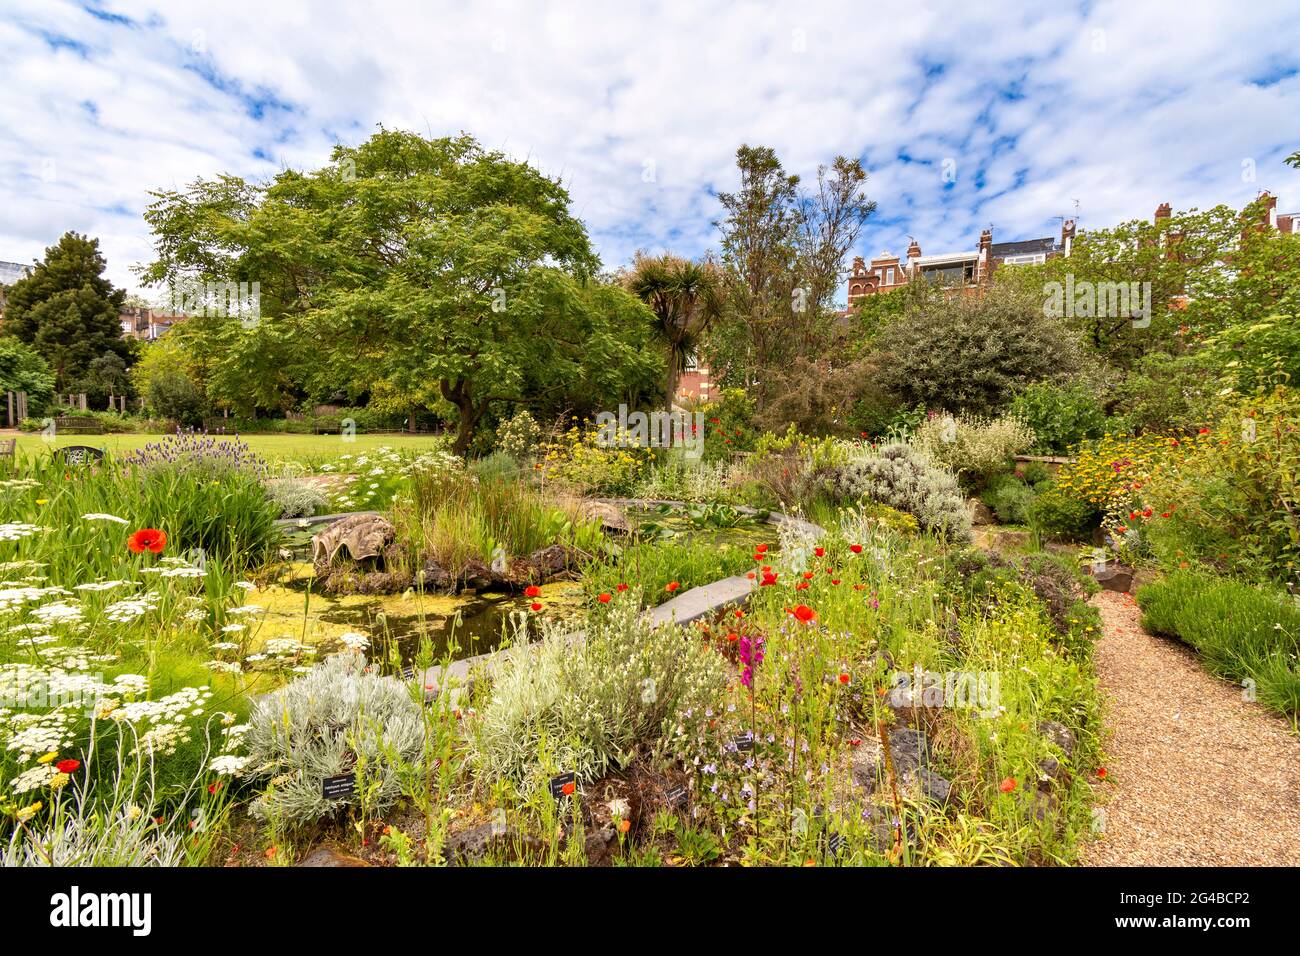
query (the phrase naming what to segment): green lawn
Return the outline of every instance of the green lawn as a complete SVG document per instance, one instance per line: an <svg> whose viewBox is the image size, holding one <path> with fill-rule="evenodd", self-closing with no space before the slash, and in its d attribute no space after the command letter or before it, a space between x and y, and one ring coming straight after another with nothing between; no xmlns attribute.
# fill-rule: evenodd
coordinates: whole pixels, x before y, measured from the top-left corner
<svg viewBox="0 0 1300 956"><path fill-rule="evenodd" d="M439 446L443 439L432 435L370 434L358 433L351 442L336 434L309 435L269 434L239 436L254 451L273 462L290 460L310 464L333 460L343 454L364 454L384 446L396 449L428 450ZM23 455L44 455L53 447L69 445L86 445L104 449L112 453L131 450L165 437L157 434L60 435L54 443L46 443L39 434L18 434L17 452Z"/></svg>

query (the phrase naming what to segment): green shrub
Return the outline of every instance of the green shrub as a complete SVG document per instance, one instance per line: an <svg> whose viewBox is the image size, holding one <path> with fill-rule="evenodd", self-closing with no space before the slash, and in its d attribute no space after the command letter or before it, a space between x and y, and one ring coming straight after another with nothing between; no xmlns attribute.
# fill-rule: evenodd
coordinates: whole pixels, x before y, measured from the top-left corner
<svg viewBox="0 0 1300 956"><path fill-rule="evenodd" d="M403 684L393 678L365 672L362 656L346 654L329 658L300 678L254 703L245 740L248 767L255 778L274 780L250 805L250 812L259 819L296 825L308 824L356 803L363 790L369 794L374 809L389 805L401 795L398 760L413 760L423 751L424 725L420 707ZM358 773L357 788L351 796L327 800L322 794L322 780L352 772Z"/></svg>
<svg viewBox="0 0 1300 956"><path fill-rule="evenodd" d="M1043 379L1063 379L1082 365L1082 351L1075 336L1058 320L1044 316L1040 299L995 287L983 297L932 298L891 321L875 341L882 355L882 382L902 403L986 416L1004 411L1016 391Z"/></svg>
<svg viewBox="0 0 1300 956"><path fill-rule="evenodd" d="M856 502L865 498L913 515L923 529L944 535L954 541L967 541L971 535L971 519L956 478L949 472L932 464L926 456L906 445L894 444L833 469L828 482L828 490L840 502Z"/></svg>
<svg viewBox="0 0 1300 956"><path fill-rule="evenodd" d="M561 625L547 629L541 642L511 658L494 672L490 696L474 725L474 764L490 780L510 779L527 792L537 791L554 774L571 771L587 782L627 763L638 753L661 751L671 732L684 725L691 733L706 719L705 712L718 701L727 684L727 666L721 655L672 626L653 627L640 616L636 601L623 592L605 613L593 616L579 645Z"/></svg>
<svg viewBox="0 0 1300 956"><path fill-rule="evenodd" d="M1048 382L1030 384L1018 394L1011 404L1011 414L1026 422L1036 435L1032 450L1039 454L1063 454L1072 446L1080 442L1101 437L1106 429L1106 417L1103 407L1087 388L1077 385L1060 385Z"/></svg>
<svg viewBox="0 0 1300 956"><path fill-rule="evenodd" d="M1072 496L1063 491L1054 483L1046 484L1029 506L1027 516L1028 523L1045 536L1058 539L1075 540L1086 538L1100 521L1101 512L1098 506L1087 500Z"/></svg>
<svg viewBox="0 0 1300 956"><path fill-rule="evenodd" d="M982 495L982 499L994 512L1002 524L1028 524L1030 509L1036 497L1035 491L1021 480L1011 475L1003 475L994 479Z"/></svg>
<svg viewBox="0 0 1300 956"><path fill-rule="evenodd" d="M1300 713L1300 609L1285 595L1200 571L1177 571L1138 590L1137 601L1143 611L1143 626L1154 633L1177 637L1194 647L1201 655L1209 671L1232 681L1252 681L1260 701L1295 719Z"/></svg>

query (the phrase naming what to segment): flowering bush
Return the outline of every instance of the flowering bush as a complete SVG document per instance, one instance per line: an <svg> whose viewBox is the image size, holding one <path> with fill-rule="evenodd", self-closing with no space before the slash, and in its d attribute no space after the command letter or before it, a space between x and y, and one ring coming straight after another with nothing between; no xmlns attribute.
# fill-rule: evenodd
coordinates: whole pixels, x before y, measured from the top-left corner
<svg viewBox="0 0 1300 956"><path fill-rule="evenodd" d="M837 500L850 503L866 498L914 516L923 529L945 535L952 541L967 541L971 535L971 520L956 479L951 473L932 464L926 456L906 445L894 444L870 453L834 470L828 483L829 489Z"/></svg>
<svg viewBox="0 0 1300 956"><path fill-rule="evenodd" d="M529 461L535 457L542 437L542 429L528 411L520 409L510 419L499 426L497 433L496 449L520 463Z"/></svg>
<svg viewBox="0 0 1300 956"><path fill-rule="evenodd" d="M626 495L632 493L637 479L650 465L653 459L653 450L625 442L622 435L615 436L613 445L606 447L600 443L600 430L584 427L575 424L553 440L542 444L543 457L538 466L546 481L560 484L578 493L599 493L611 495Z"/></svg>
<svg viewBox="0 0 1300 956"><path fill-rule="evenodd" d="M909 443L937 464L954 472L965 487L973 491L983 488L995 475L1007 472L1012 468L1014 456L1028 451L1035 441L1034 431L1024 422L1014 417L989 419L972 416L957 417L946 414L930 415L918 428Z"/></svg>

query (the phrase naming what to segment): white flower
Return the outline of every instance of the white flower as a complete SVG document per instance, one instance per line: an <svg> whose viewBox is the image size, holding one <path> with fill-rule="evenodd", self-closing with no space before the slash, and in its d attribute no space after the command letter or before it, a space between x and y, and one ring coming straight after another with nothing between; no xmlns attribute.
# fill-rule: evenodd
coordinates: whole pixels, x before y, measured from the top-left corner
<svg viewBox="0 0 1300 956"><path fill-rule="evenodd" d="M234 623L223 626L220 630L224 633L240 632L246 629L246 625L235 623Z"/></svg>
<svg viewBox="0 0 1300 956"><path fill-rule="evenodd" d="M249 758L230 755L220 755L211 761L209 767L211 771L220 775L236 775L249 763Z"/></svg>
<svg viewBox="0 0 1300 956"><path fill-rule="evenodd" d="M103 513L90 513L82 515L83 520L94 521L107 521L119 523L124 525L129 523L127 520L111 514Z"/></svg>
<svg viewBox="0 0 1300 956"><path fill-rule="evenodd" d="M355 651L361 651L370 646L370 640L366 635L356 632L347 632L339 636L339 640L349 649Z"/></svg>

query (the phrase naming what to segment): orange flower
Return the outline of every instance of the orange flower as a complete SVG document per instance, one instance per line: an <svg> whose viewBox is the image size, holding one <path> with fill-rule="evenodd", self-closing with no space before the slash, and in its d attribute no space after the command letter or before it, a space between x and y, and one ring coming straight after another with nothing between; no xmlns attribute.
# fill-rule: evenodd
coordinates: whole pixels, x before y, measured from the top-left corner
<svg viewBox="0 0 1300 956"><path fill-rule="evenodd" d="M609 603L612 599L612 595L607 592L598 595L598 601L603 604Z"/></svg>
<svg viewBox="0 0 1300 956"><path fill-rule="evenodd" d="M680 588L680 583L676 581L672 581L665 586L665 590L670 593L674 592Z"/></svg>
<svg viewBox="0 0 1300 956"><path fill-rule="evenodd" d="M627 819L624 819L619 822L619 832L625 834L631 829L631 821Z"/></svg>
<svg viewBox="0 0 1300 956"><path fill-rule="evenodd" d="M1107 771L1105 767L1101 767L1097 769L1096 774L1099 779L1105 779L1107 776Z"/></svg>
<svg viewBox="0 0 1300 956"><path fill-rule="evenodd" d="M1016 789L1017 783L1014 777L1008 777L1002 781L999 788L1002 793L1009 793Z"/></svg>
<svg viewBox="0 0 1300 956"><path fill-rule="evenodd" d="M575 782L570 781L561 786L561 792L566 796L570 796L575 792L576 786Z"/></svg>

